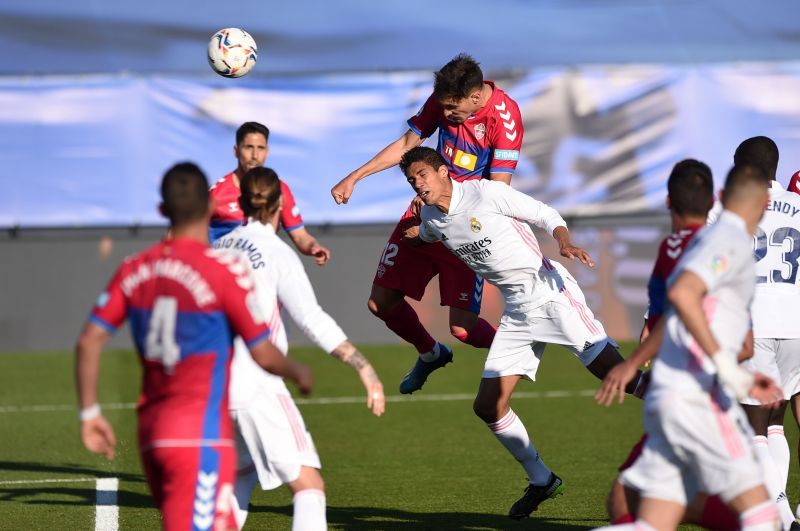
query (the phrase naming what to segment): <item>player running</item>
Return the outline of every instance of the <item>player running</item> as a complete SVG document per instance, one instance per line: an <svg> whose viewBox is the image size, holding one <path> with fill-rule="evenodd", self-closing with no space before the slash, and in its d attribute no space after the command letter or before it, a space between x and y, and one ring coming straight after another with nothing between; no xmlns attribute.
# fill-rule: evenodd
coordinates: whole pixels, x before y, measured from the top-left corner
<svg viewBox="0 0 800 531"><path fill-rule="evenodd" d="M418 236L412 238L414 231L407 231L410 240L439 241L473 270L501 291L506 305L499 328L489 351L474 406L475 413L484 421L500 442L520 463L527 473L530 482L523 497L512 505L509 516L516 519L528 516L541 502L562 493L562 480L545 465L529 438L526 428L510 407L508 403L517 384L523 377L533 381L547 343L563 345L572 351L595 376L602 379L610 368L622 361L616 347L585 303L584 297L575 280L562 265L543 256L528 222L549 231L558 242L561 255L593 267L593 262L586 252L572 243L565 222L554 209L504 184L485 180L474 180L461 183L450 178L445 162L439 153L429 148L416 147L403 154L399 167L425 205L422 209ZM632 393L638 385L638 381L628 387Z"/></svg>
<svg viewBox="0 0 800 531"><path fill-rule="evenodd" d="M400 138L387 146L368 162L353 172L332 188L331 193L337 204L347 203L357 183L368 176L398 164L406 151L419 145L438 130L438 148L455 180L488 179L509 183L516 167L523 135L523 125L517 104L491 81L485 81L479 64L467 54L460 54L435 73L433 93L416 115L408 120L409 130ZM416 313L404 298L421 299L430 280L439 274L441 304L449 307L449 324L452 335L460 341L478 348L489 348L496 329L479 317L483 280L453 256L439 242L413 248L403 243L403 230L418 225L419 200L415 198L393 231L380 259L368 303L369 310L400 337L414 346L419 353L419 359L400 384L400 393L411 393L421 388L432 371L449 363L453 356L451 349L433 338L420 322Z"/></svg>
<svg viewBox="0 0 800 531"><path fill-rule="evenodd" d="M286 483L292 491L294 507L293 529L306 531L326 529L325 499L320 460L302 417L282 379L256 369L244 343L237 339L232 370L232 380L229 406L237 429L238 470L235 492L238 503L237 524L244 525L253 488L258 481L265 491ZM284 308L302 330L317 346L357 371L367 394L367 406L378 416L384 412L385 402L382 384L370 363L347 338L339 326L318 304L310 282L297 255L276 234L283 206L282 186L273 169L258 167L248 171L241 180L240 207L249 221L214 243L216 248L237 254L252 270L260 307L265 309L272 333L270 339L283 354L287 354L288 344L280 313Z"/></svg>
<svg viewBox="0 0 800 531"><path fill-rule="evenodd" d="M697 160L689 159L678 162L673 168L667 182L668 193L666 203L670 212L672 232L661 243L648 285L648 310L641 336L643 342L659 321L665 311L667 281L687 245L697 231L705 225L709 210L714 203L713 180L711 171L707 165ZM738 526L738 517L715 496L710 497L699 493L688 506L684 521L698 523L709 529L731 529ZM635 520L628 505L628 499L639 494L632 491L626 493L618 475L614 481L607 500L607 508L612 524L631 522ZM638 358L629 357L621 364L613 368L605 378L598 396L605 399L603 403L610 402L615 396L617 376L628 371L632 377L638 369L640 363ZM631 467L640 455L647 436L643 436L632 449L624 462L619 468L620 473Z"/></svg>
<svg viewBox="0 0 800 531"><path fill-rule="evenodd" d="M211 220L210 240L212 244L218 239L243 223L244 217L239 205L238 199L240 194L240 180L248 170L263 166L269 151L269 131L267 127L257 122L245 122L236 131L236 144L232 150L238 162L237 169L223 177L211 187L211 194L217 204ZM315 263L322 266L330 259L331 254L329 250L321 245L307 230L291 190L285 182L281 181L284 204L280 220L281 224L300 253L314 257Z"/></svg>
<svg viewBox="0 0 800 531"><path fill-rule="evenodd" d="M752 433L736 400L750 395L765 405L781 399L782 392L770 378L758 373L751 373L737 365L737 355L747 335L750 318L749 309L755 286L755 272L750 245L768 198L763 174L757 166L734 166L728 175L722 197L724 209L717 223L697 233L668 281L668 297L671 307L637 352L660 347L645 401L644 423L648 436L642 455L622 476L625 485L639 491L642 497L635 523L615 525L607 529L675 529L679 525L691 492L704 491L718 496L739 514L740 527L746 531L773 530L780 525L778 512L763 484L762 470L754 456L751 444Z"/></svg>
<svg viewBox="0 0 800 531"><path fill-rule="evenodd" d="M743 365L752 372L761 372L780 384L784 392L784 398L792 403L796 421L800 427L800 328L797 317L786 310L800 305L800 279L797 274L800 267L800 196L783 189L776 178L779 155L778 146L769 137L757 136L743 141L737 148L734 159L737 164L748 163L761 167L769 181L769 203L755 235L756 285L752 309L754 356ZM741 404L755 433L754 444L757 454L765 469L767 488L779 507L784 527L788 528L799 515L792 512L785 493L791 454L784 432L784 420L787 402L772 410L764 410L752 398L745 398Z"/></svg>
<svg viewBox="0 0 800 531"><path fill-rule="evenodd" d="M124 261L97 302L76 344L76 379L80 408L82 442L88 450L113 458L116 441L113 430L100 411L96 394L100 355L104 345L127 317L143 367L142 393L138 405L138 441L145 474L166 530L237 529L232 509L235 454L232 423L228 414L229 367L234 332L246 341L258 366L296 382L303 393L311 389L311 374L308 368L286 359L268 340L270 332L257 311L253 284L243 263L208 248L208 223L213 206L205 176L195 164L185 163L172 167L162 179L162 212L170 221L171 237Z"/></svg>

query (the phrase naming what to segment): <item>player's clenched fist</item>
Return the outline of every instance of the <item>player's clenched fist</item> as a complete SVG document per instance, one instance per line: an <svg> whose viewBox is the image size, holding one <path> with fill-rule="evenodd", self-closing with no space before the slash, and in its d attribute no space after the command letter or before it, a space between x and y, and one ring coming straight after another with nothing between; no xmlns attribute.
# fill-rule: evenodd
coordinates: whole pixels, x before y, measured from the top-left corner
<svg viewBox="0 0 800 531"><path fill-rule="evenodd" d="M347 204L354 190L355 182L349 174L331 189L331 194L337 204Z"/></svg>
<svg viewBox="0 0 800 531"><path fill-rule="evenodd" d="M116 440L112 427L104 417L101 415L91 419L82 421L80 429L82 442L87 449L94 453L103 454L109 459L113 459Z"/></svg>

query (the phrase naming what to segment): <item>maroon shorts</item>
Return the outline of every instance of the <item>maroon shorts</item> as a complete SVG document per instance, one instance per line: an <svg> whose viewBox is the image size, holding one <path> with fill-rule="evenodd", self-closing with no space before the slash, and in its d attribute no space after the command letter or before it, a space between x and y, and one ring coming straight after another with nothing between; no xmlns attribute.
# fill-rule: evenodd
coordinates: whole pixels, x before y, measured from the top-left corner
<svg viewBox="0 0 800 531"><path fill-rule="evenodd" d="M230 446L196 447L152 447L142 452L143 467L153 496L162 515L164 531L187 531L195 528L208 529L237 529L234 514L233 484L235 479L236 454L232 442Z"/></svg>
<svg viewBox="0 0 800 531"><path fill-rule="evenodd" d="M402 241L403 231L408 228L419 224L419 219L414 216L409 206L392 233L381 255L373 284L390 289L395 289L416 300L421 300L428 284L434 276L439 275L440 295L441 305L467 310L479 314L483 290L483 279L475 273L453 254L440 242L424 244L420 246L407 245Z"/></svg>

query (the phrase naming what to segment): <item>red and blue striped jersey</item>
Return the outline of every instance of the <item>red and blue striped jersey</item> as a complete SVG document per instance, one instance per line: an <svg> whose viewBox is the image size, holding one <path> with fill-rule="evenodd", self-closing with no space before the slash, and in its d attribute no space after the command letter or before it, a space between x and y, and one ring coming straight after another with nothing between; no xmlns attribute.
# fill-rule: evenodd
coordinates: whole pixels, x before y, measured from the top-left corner
<svg viewBox="0 0 800 531"><path fill-rule="evenodd" d="M687 245L696 233L704 225L693 225L669 235L662 241L655 264L648 283L648 301L647 324L648 331L652 331L658 321L665 311L666 301L667 280L673 271Z"/></svg>
<svg viewBox="0 0 800 531"><path fill-rule="evenodd" d="M232 428L228 414L228 386L233 337L238 334L251 346L268 338L269 330L259 313L252 282L246 266L233 257L222 255L199 241L181 238L161 242L125 260L99 298L90 316L89 320L113 333L127 318L136 348L143 364L143 382L139 405L139 436L142 449L155 446L209 446L232 438Z"/></svg>
<svg viewBox="0 0 800 531"><path fill-rule="evenodd" d="M216 203L215 209L212 215L210 227L210 238L211 244L243 223L244 217L238 201L241 194L240 188L233 172L231 172L212 185L210 189L211 196L215 199ZM303 226L304 222L291 190L285 182L281 180L281 192L283 199L283 206L280 217L281 224L286 231L290 232Z"/></svg>
<svg viewBox="0 0 800 531"><path fill-rule="evenodd" d="M430 137L438 128L439 134L437 149L449 164L451 177L458 181L476 178L488 178L492 172L513 173L517 165L524 131L519 108L515 101L490 81L485 81L494 90L485 106L461 124L452 123L444 117L442 106L435 96L431 95L417 114L408 120L408 124L412 131L424 138Z"/></svg>

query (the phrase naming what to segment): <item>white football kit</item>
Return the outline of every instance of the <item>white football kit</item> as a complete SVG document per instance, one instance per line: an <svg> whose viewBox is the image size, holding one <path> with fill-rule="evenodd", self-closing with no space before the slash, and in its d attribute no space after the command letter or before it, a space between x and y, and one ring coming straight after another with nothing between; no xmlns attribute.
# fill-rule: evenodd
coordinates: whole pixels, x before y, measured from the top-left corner
<svg viewBox="0 0 800 531"><path fill-rule="evenodd" d="M776 381L783 388L785 400L800 392L800 321L796 312L800 307L800 205L800 195L784 190L778 182L773 180L769 192L770 202L760 223L753 242L756 261L756 286L752 309L753 333L755 339L753 357L742 364L749 370L761 372ZM756 405L757 401L746 399L742 403Z"/></svg>
<svg viewBox="0 0 800 531"><path fill-rule="evenodd" d="M674 310L670 308L664 318L666 322L665 336L652 370L652 380L645 398L644 423L648 438L640 458L621 475L623 483L639 491L645 497L674 501L685 505L697 490L718 495L726 502L763 482L763 474L751 447L752 433L742 409L717 380L715 365L697 344ZM696 234L667 282L670 286L683 271L691 271L700 277L707 289L703 302L703 309L713 334L723 351L720 355L737 356L749 328L751 303L755 286L755 271L750 238L743 219L724 210L715 224L704 228Z"/></svg>
<svg viewBox="0 0 800 531"><path fill-rule="evenodd" d="M531 223L551 233L555 228L567 225L557 211L501 182L486 180L472 180L461 183L453 181L453 191L449 210L446 214L431 205L423 207L421 213L420 238L429 242L439 240L474 271L501 291L505 304L505 309L485 363L483 377L490 378L511 375L520 375L534 380L546 343L566 345L586 366L593 361L609 341L601 323L594 318L577 283L562 265L543 256L535 236L527 223Z"/></svg>
<svg viewBox="0 0 800 531"><path fill-rule="evenodd" d="M302 465L320 469L320 460L304 422L282 378L264 371L251 357L244 343L237 337L231 371L229 407L237 429L238 471L255 466L262 489L268 490L297 479ZM296 253L276 235L272 226L251 220L215 242L215 248L235 253L250 266L259 305L271 330L270 340L285 356L288 350L288 341L280 313L281 307L285 308L294 321L313 342L326 352L331 352L347 338L336 322L318 305L312 286Z"/></svg>

